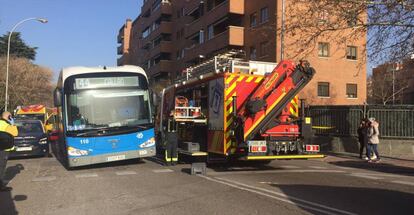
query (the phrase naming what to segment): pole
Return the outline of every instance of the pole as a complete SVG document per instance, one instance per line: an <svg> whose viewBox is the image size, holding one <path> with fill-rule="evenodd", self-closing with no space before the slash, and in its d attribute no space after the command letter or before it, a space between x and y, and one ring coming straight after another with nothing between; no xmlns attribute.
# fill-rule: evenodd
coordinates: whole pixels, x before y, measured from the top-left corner
<svg viewBox="0 0 414 215"><path fill-rule="evenodd" d="M5 106L4 111L7 111L8 99L8 85L9 69L10 51L10 46L11 38L12 34L17 27L21 24L27 21L34 20L36 20L42 23L47 23L47 21L46 19L38 18L27 18L17 23L12 29L9 33L7 50L6 69L6 73L5 92Z"/></svg>
<svg viewBox="0 0 414 215"><path fill-rule="evenodd" d="M392 97L393 101L393 106L395 103L395 68L393 68L392 71L392 93L393 99Z"/></svg>
<svg viewBox="0 0 414 215"><path fill-rule="evenodd" d="M281 51L280 56L281 54L281 60L280 58L281 62L284 58L284 42L285 26L285 0L282 0L282 12L281 29Z"/></svg>

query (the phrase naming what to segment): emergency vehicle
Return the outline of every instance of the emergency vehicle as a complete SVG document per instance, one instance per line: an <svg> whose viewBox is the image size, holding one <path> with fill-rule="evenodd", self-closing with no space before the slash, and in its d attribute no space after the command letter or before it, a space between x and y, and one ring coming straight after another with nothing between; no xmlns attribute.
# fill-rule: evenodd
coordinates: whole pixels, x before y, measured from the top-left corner
<svg viewBox="0 0 414 215"><path fill-rule="evenodd" d="M19 119L31 119L38 120L42 121L44 127L47 132L51 131L53 129L54 117L57 113L57 110L54 108L48 108L44 105L40 104L35 104L37 105L19 106L15 111L15 117Z"/></svg>
<svg viewBox="0 0 414 215"><path fill-rule="evenodd" d="M276 159L295 159L320 158L324 156L319 153L320 146L316 144L311 144L311 118L305 117L303 106L299 114L299 101L297 95L300 91L313 77L315 71L305 60L298 65L288 60L277 63L250 61L246 61L238 56L239 52L229 52L217 56L201 64L188 68L183 76L178 78L174 84L164 89L161 94L161 103L159 109L158 140L159 148L163 148L169 141L165 138L168 132L177 132L179 153L191 156L206 156L208 162L233 159L270 161Z"/></svg>

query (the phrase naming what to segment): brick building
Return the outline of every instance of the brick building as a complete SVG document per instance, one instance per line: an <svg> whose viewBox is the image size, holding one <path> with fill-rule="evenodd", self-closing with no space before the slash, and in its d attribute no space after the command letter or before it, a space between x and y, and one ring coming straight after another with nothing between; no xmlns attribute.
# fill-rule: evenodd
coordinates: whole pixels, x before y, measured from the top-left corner
<svg viewBox="0 0 414 215"><path fill-rule="evenodd" d="M274 29L281 26L281 8L282 0L183 0L144 0L141 9L141 14L133 21L129 20L119 29L118 39L119 47L117 53L121 56L118 60L118 65L131 64L143 67L153 83L166 83L186 68L222 52L233 49L244 50L247 59L261 61L279 62L282 57L282 43L281 36ZM362 104L366 99L366 66L362 56L366 41L366 35L362 35L358 40L346 45L338 45L322 38L315 43L316 48L306 58L317 71L315 78L301 93L302 98L306 98L309 103L316 104ZM299 56L292 56L287 46L283 51L284 59L300 60ZM285 42L290 39L286 35Z"/></svg>

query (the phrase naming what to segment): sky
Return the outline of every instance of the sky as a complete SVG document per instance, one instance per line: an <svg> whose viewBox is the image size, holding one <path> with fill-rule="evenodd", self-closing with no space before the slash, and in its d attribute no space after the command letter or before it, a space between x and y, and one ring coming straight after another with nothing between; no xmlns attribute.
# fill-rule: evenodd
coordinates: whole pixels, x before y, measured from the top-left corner
<svg viewBox="0 0 414 215"><path fill-rule="evenodd" d="M0 35L6 34L20 21L27 18L36 17L46 18L49 21L45 25L33 20L20 24L15 31L21 32L21 36L25 43L32 47L38 47L36 58L34 62L36 64L47 67L54 71L56 79L61 68L72 66L115 66L118 57L117 52L117 36L119 30L128 18L134 19L139 15L142 3L142 0L0 0Z"/></svg>

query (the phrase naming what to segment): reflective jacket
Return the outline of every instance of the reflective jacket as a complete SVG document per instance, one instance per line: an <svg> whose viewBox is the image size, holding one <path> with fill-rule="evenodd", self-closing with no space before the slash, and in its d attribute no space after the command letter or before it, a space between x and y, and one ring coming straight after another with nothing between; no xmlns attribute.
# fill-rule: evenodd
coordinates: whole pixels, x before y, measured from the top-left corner
<svg viewBox="0 0 414 215"><path fill-rule="evenodd" d="M18 134L18 131L16 126L10 124L10 123L3 119L0 119L0 131L6 132L14 136L15 138ZM9 149L4 150L6 151L10 151L14 150L14 147L13 147Z"/></svg>

